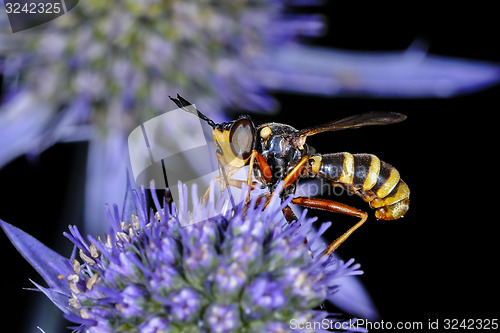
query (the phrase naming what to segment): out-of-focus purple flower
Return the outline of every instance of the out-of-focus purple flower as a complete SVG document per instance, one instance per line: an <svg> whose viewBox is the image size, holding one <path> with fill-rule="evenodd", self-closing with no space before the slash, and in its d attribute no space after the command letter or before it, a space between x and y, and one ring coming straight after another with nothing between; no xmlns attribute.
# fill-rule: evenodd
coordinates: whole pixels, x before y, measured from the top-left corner
<svg viewBox="0 0 500 333"><path fill-rule="evenodd" d="M295 222L288 224L280 211L290 200L281 203L279 196L274 195L264 210L264 202L257 206L253 200L247 207L242 203L234 210L226 210L224 203L227 197L216 199L211 195L207 203L193 202L197 214L204 214L215 209L221 214L212 219L189 225L191 212L179 210L161 203L152 191L156 212L146 206L145 192L133 192L135 211L128 217L120 216L116 205L108 210L110 233L104 236L83 238L76 227L70 227L66 237L74 243L75 249L71 257L66 258L52 251L32 237L2 220L1 226L21 253L37 270L48 284L48 288L34 283L64 313L65 317L76 324L75 330L83 332L158 332L181 327L185 332L228 332L255 331L268 328L272 332L283 332L290 328L290 321L320 321L331 314L319 307L338 289L337 281L341 276L362 274L358 265L323 255L324 246L313 249L308 245L320 238L323 226L318 233L312 226L314 219L307 219L304 214ZM240 239L256 245L255 251L247 253L241 261L233 252L234 247L240 247ZM202 261L191 261L194 251L201 253Z"/></svg>
<svg viewBox="0 0 500 333"><path fill-rule="evenodd" d="M259 68L254 72L261 78L260 84L268 89L328 96L361 96L403 98L438 97L445 98L482 89L497 83L500 77L500 66L496 64L432 55L417 46L413 46L403 52L355 52L316 47L306 47L295 44L289 44L278 48L269 49L260 62L255 62Z"/></svg>
<svg viewBox="0 0 500 333"><path fill-rule="evenodd" d="M225 120L220 111L227 107L237 107L255 111L276 109L276 103L268 92L274 90L332 96L343 95L366 95L378 97L410 97L449 96L482 88L498 81L500 75L498 65L431 56L414 48L399 54L365 54L313 48L299 43L296 37L320 35L324 29L324 16L316 14L300 14L298 7L322 4L318 0L271 1L267 0L230 2L190 1L145 1L99 2L84 0L65 15L47 24L12 35L5 15L0 16L0 72L3 76L5 96L0 107L0 167L22 154L37 154L59 141L91 140L88 157L85 220L89 231L98 233L105 219L98 209L108 202L120 201L120 188L126 181L125 170L128 163L126 139L131 130L143 122L170 109L167 95L181 92L185 96L193 96L206 113L219 121Z"/></svg>
<svg viewBox="0 0 500 333"><path fill-rule="evenodd" d="M22 81L8 89L2 112L6 113L17 104L24 102L23 108L13 114L26 116L35 112L39 104L46 104L50 108L42 112L49 114L53 120L50 124L40 124L40 138L43 148L58 141L84 137L80 127L89 123L98 126L88 138L103 135L111 128L126 132L155 115L162 114L170 103L167 95L181 92L187 96L196 96L197 103L203 103L206 114L213 115L228 106L243 107L250 110L271 110L277 105L261 86L257 77L250 75L253 64L264 50L273 45L282 45L301 35L318 35L323 28L322 17L318 15L299 15L285 14L284 9L294 5L288 1L246 0L237 2L171 1L150 1L139 4L135 1L127 0L119 4L110 2L99 4L93 1L82 1L69 13L41 27L13 35L9 32L7 20L0 21L0 40L5 42L0 51L2 70L7 80L21 73ZM37 153L39 147L31 147L24 152ZM6 163L0 158L0 164Z"/></svg>

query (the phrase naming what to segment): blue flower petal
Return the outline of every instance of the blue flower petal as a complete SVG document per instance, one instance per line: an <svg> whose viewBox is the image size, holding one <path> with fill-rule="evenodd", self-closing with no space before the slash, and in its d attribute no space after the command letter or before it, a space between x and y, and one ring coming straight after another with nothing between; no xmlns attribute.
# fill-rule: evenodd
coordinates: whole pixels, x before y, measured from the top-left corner
<svg viewBox="0 0 500 333"><path fill-rule="evenodd" d="M372 321L379 319L379 315L369 295L360 281L357 277L351 275L349 276L341 277L335 280L335 284L340 288L329 298L329 301L338 307L347 312Z"/></svg>
<svg viewBox="0 0 500 333"><path fill-rule="evenodd" d="M2 106L0 114L0 130L2 141L2 149L0 149L0 167L2 167L22 154L35 154L39 152L42 145L43 131L44 127L49 123L53 114L31 94L25 91L19 91L11 98L12 106ZM32 110L37 110L37 112L32 112Z"/></svg>
<svg viewBox="0 0 500 333"><path fill-rule="evenodd" d="M91 175L87 180L85 187L85 203L84 216L87 232L94 235L107 233L109 227L107 218L102 209L106 204L115 202L118 203L123 201L123 186L127 181L128 176L125 171L130 163L126 138L126 133L111 130L107 137L101 141L92 140L89 144L89 150L87 162L87 174Z"/></svg>
<svg viewBox="0 0 500 333"><path fill-rule="evenodd" d="M414 98L437 97L446 98L483 89L500 81L500 64L428 54L423 50L413 48L400 52L387 52L383 53L343 51L340 50L291 44L287 46L268 51L269 53L258 65L257 70L253 72L261 79L261 84L268 89L317 95L334 96L350 95L389 98Z"/></svg>
<svg viewBox="0 0 500 333"><path fill-rule="evenodd" d="M56 291L51 289L45 288L30 279L31 282L42 292L64 313L69 313L68 308L69 310L68 301L69 295L60 293ZM62 280L66 282L68 281L66 280Z"/></svg>
<svg viewBox="0 0 500 333"><path fill-rule="evenodd" d="M37 271L43 278L49 286L54 291L62 294L71 295L68 283L66 279L59 279L58 275L62 274L66 276L73 274L72 267L69 259L63 257L47 247L30 235L17 228L10 224L0 220L0 224L3 229L13 244L22 255Z"/></svg>

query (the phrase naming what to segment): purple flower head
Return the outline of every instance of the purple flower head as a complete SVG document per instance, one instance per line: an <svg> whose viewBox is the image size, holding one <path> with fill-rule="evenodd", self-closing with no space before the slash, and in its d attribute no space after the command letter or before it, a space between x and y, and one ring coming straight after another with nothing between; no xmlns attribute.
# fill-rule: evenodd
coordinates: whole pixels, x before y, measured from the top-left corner
<svg viewBox="0 0 500 333"><path fill-rule="evenodd" d="M336 279L344 276L360 274L359 266L322 255L324 247L309 248L326 228L326 224L317 231L312 226L313 220L305 218L305 213L294 223L287 223L280 210L290 201L281 202L278 195L273 195L265 210L263 202L257 206L254 198L246 207L243 200L234 210L220 211L219 216L186 226L191 212L177 213L176 209L160 203L153 190L154 208L147 208L144 189L140 193L134 192L135 209L129 217L120 216L116 205L109 211L110 233L103 237L83 237L75 227L70 226L66 237L76 246L71 258L65 258L50 250L30 236L2 221L2 226L13 243L46 280L48 288L34 284L64 312L65 317L76 324L75 330L81 332L147 332L166 331L174 327L181 327L188 332L236 332L269 328L271 332L282 332L291 319L304 318L311 320L327 317L328 313L317 308L337 291ZM208 204L193 203L198 215L215 209L211 200ZM228 200L224 194L219 200Z"/></svg>

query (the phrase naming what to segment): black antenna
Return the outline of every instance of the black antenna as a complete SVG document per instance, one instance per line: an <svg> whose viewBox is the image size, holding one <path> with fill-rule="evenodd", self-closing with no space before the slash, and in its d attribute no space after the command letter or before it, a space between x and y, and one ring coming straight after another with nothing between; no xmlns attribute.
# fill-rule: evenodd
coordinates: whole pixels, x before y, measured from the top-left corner
<svg viewBox="0 0 500 333"><path fill-rule="evenodd" d="M193 104L182 97L178 94L177 94L176 98L169 96L170 100L172 100L178 107L187 112L194 113L190 110L185 107L189 106ZM208 123L208 125L215 129L216 128L221 126L222 124L217 124L212 120L206 116L197 109L196 109L198 117ZM224 178L227 184L230 184L226 173L224 167L220 167L219 169L221 171ZM229 191L230 200L233 207L233 209L236 205L232 193ZM164 169L163 161L162 159L162 165ZM166 177L166 173L164 173L165 179ZM220 166L220 161L218 161L219 165ZM228 123L223 123L224 125Z"/></svg>
<svg viewBox="0 0 500 333"><path fill-rule="evenodd" d="M177 93L177 98L174 98L170 96L169 97L177 106L187 112L192 113L189 109L186 109L187 105L188 106L193 104L186 100L178 94ZM201 119L207 122L210 127L214 128L218 125L215 122L206 116L197 109L196 108L197 113L196 115Z"/></svg>

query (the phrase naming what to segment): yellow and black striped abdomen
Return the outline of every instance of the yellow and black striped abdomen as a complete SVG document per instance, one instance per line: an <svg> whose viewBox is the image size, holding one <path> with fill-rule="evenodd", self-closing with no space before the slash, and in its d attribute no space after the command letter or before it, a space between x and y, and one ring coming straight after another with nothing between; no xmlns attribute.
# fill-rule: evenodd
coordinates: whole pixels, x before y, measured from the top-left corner
<svg viewBox="0 0 500 333"><path fill-rule="evenodd" d="M369 203L371 207L376 209L375 214L377 218L385 220L393 220L402 217L407 211L409 207L409 196L410 192L408 187L404 181L400 179L399 172L389 164L379 160L377 156L370 154L352 154L345 152L341 153L327 154L316 157L315 172L317 176L356 193ZM320 160L321 165L318 165Z"/></svg>

